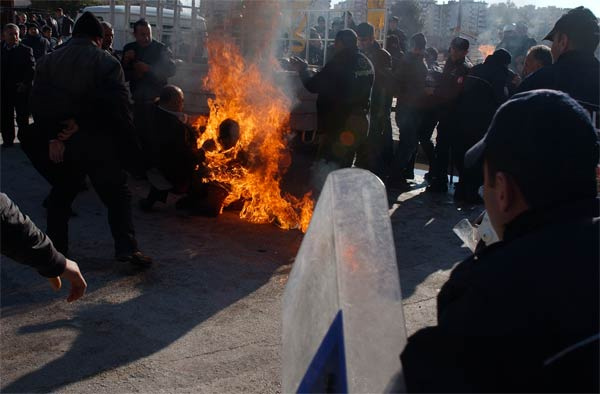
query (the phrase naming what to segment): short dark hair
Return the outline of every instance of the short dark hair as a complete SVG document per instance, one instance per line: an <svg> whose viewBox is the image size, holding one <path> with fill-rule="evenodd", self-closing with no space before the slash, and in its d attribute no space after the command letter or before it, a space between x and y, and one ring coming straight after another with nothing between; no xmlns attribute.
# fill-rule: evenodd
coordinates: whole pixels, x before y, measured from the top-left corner
<svg viewBox="0 0 600 394"><path fill-rule="evenodd" d="M410 42L411 47L415 49L424 50L426 47L427 42L425 37L423 33L416 33L411 37Z"/></svg>
<svg viewBox="0 0 600 394"><path fill-rule="evenodd" d="M342 29L336 34L335 41L337 42L341 42L345 48L353 49L357 48L357 36L355 32L351 29Z"/></svg>
<svg viewBox="0 0 600 394"><path fill-rule="evenodd" d="M61 12L62 14L63 10L62 8L56 8L56 10L54 11Z"/></svg>
<svg viewBox="0 0 600 394"><path fill-rule="evenodd" d="M538 62L544 66L551 65L553 61L551 52L550 48L544 45L538 45L531 47L528 51L527 55L531 54Z"/></svg>
<svg viewBox="0 0 600 394"><path fill-rule="evenodd" d="M42 32L52 32L52 31L51 27L50 27L46 25L45 24L42 28Z"/></svg>
<svg viewBox="0 0 600 394"><path fill-rule="evenodd" d="M365 22L361 22L356 28L356 32L358 37L367 38L373 37L375 33L375 30L372 24Z"/></svg>
<svg viewBox="0 0 600 394"><path fill-rule="evenodd" d="M142 18L140 19L134 23L133 28L133 32L135 33L137 28L142 26L147 27L151 27L149 22L146 19Z"/></svg>

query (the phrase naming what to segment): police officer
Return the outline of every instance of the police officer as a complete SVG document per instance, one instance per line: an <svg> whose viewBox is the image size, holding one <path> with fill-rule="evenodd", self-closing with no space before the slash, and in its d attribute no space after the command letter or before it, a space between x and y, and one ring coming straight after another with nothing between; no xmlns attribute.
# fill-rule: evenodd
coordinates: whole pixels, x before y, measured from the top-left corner
<svg viewBox="0 0 600 394"><path fill-rule="evenodd" d="M379 44L375 39L375 32L374 28L371 24L362 22L357 27L358 45L361 50L369 59L373 65L375 73L375 78L371 95L370 121L368 139L369 165L369 169L379 176L383 174L383 153L386 147L392 147L391 134L386 133L386 123L390 121L392 98L392 92L390 88L392 65L391 55L384 49Z"/></svg>
<svg viewBox="0 0 600 394"><path fill-rule="evenodd" d="M594 129L585 110L563 92L539 90L517 95L499 109L486 136L466 154L466 164L484 163L484 201L491 223L500 240L457 265L438 295L437 325L422 330L411 336L401 358L408 392L599 392L599 336L600 308L599 301L600 219L595 172L599 156Z"/></svg>
<svg viewBox="0 0 600 394"><path fill-rule="evenodd" d="M511 63L511 56L505 49L499 49L485 59L484 63L474 66L465 78L463 90L457 102L456 109L456 129L452 136L451 147L452 161L458 170L459 181L455 189L454 200L470 203L482 203L481 199L478 193L479 188L483 182L483 176L481 168L473 168L465 169L464 162L465 152L481 139L487 130L496 111L508 98L508 88L510 72L508 67Z"/></svg>
<svg viewBox="0 0 600 394"><path fill-rule="evenodd" d="M448 189L447 171L449 163L450 145L453 131L456 127L456 120L453 116L454 109L459 95L461 93L464 80L472 66L466 58L469 48L469 41L460 37L455 37L450 44L449 56L446 61L439 85L434 93L435 99L438 105L439 112L439 122L437 128L437 133L436 144L434 154L434 161L430 169L432 174L430 186L427 189L428 192L440 193L446 193Z"/></svg>
<svg viewBox="0 0 600 394"><path fill-rule="evenodd" d="M551 51L554 62L551 66L547 66L532 74L523 81L519 87L519 92L543 88L559 90L567 93L587 109L596 121L596 127L600 128L599 100L600 80L600 63L594 54L600 39L597 18L588 8L578 7L571 10L559 19L552 30L544 39L552 41Z"/></svg>
<svg viewBox="0 0 600 394"><path fill-rule="evenodd" d="M78 20L73 30L73 37L67 45L43 57L37 66L31 98L31 102L37 133L29 138L36 147L41 142L45 144L45 150L35 150L28 154L36 166L51 183L52 187L48 200L47 232L60 252L68 254L68 223L71 205L79 189L81 180L87 175L103 203L108 209L108 220L115 243L115 255L118 261L128 261L135 265L144 266L151 264L151 259L139 251L135 237L131 209L131 194L126 183L127 177L123 169L124 158L131 157L135 161L136 145L123 72L119 62L107 52L101 49L103 29L97 18L90 12L85 12Z"/></svg>
<svg viewBox="0 0 600 394"><path fill-rule="evenodd" d="M337 33L335 40L335 56L316 74L311 76L308 71L306 62L298 58L292 58L291 63L294 68L299 71L300 78L308 91L318 94L317 103L318 129L321 139L318 158L323 160L339 168L351 167L356 155L356 165L365 168L368 164L368 157L366 149L366 141L369 125L370 96L374 80L374 69L368 58L359 51L357 44L357 35L352 29L343 29Z"/></svg>
<svg viewBox="0 0 600 394"><path fill-rule="evenodd" d="M395 95L397 100L396 111L396 122L400 135L400 141L392 163L393 168L390 181L393 186L400 188L406 187L405 172L410 170L411 160L418 147L418 135L422 121L426 79L428 71L424 59L426 44L426 37L421 33L417 33L410 38L410 50L404 57L399 69L399 75L397 75L397 86Z"/></svg>

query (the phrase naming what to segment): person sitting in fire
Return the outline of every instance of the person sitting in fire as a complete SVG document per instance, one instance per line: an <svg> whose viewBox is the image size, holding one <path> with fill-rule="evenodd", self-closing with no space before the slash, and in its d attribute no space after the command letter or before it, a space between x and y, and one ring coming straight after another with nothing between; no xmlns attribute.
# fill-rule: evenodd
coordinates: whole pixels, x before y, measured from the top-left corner
<svg viewBox="0 0 600 394"><path fill-rule="evenodd" d="M307 63L303 60L296 57L291 59L291 65L297 70L304 85L308 91L318 94L317 103L318 131L322 136L319 151L319 158L340 168L351 167L356 155L356 165L360 167L368 167L368 160L366 148L366 142L369 125L368 118L371 92L374 81L374 70L373 66L367 57L359 51L357 43L357 35L353 30L345 29L338 32L335 39L335 55L320 72L311 76L307 68Z"/></svg>
<svg viewBox="0 0 600 394"><path fill-rule="evenodd" d="M136 127L145 129L141 139L142 147L145 155L148 179L152 185L148 196L140 201L140 207L145 211L151 211L156 201L165 202L169 193L182 194L189 192L194 170L200 161L196 144L197 137L196 130L187 123L187 115L183 113L184 93L178 86L168 85L162 89L158 101L150 106L147 112L149 116L143 119L136 118Z"/></svg>

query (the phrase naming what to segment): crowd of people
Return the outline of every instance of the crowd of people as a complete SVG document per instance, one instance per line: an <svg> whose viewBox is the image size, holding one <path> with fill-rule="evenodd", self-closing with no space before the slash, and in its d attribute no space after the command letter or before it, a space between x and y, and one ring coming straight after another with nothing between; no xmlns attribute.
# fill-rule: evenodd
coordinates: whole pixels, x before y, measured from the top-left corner
<svg viewBox="0 0 600 394"><path fill-rule="evenodd" d="M405 189L414 175L415 158L420 144L430 164L427 192L447 193L449 167L456 167L459 177L453 198L471 203L484 203L500 242L484 249L457 267L439 295L438 325L419 332L410 338L402 359L409 391L512 391L516 389L551 391L598 391L598 207L597 196L598 136L600 104L600 62L593 56L600 39L597 18L587 9L579 6L562 16L545 39L552 42L551 48L531 42L512 54L515 39L509 33L493 54L474 67L467 58L470 41L458 36L452 40L442 67L438 62L438 50L427 46L427 39L421 32L407 37L392 17L385 49L376 40L373 25L354 22L350 13L334 27L334 43L323 69L313 74L305 60L295 57L290 62L308 91L317 94L319 149L315 161L341 168L354 166L371 170L391 188ZM167 82L176 72L176 64L168 47L153 39L151 25L143 18L132 25L135 41L126 45L118 56L112 47L113 27L85 11L75 23L59 9L56 17L19 14L19 23L3 26L2 59L2 126L3 149L12 147L15 137L15 112L21 146L37 170L52 187L44 203L47 209L47 236L31 223L5 195L0 195L2 222L2 253L30 265L47 277L62 275L74 285L70 301L82 296L86 286L76 263L69 259L68 225L72 203L88 178L106 207L117 260L148 268L153 261L137 246L126 174L149 178L151 193L139 203L148 212L157 201L165 201L168 193L187 194L178 205L211 216L219 213L218 197L227 192L223 185L202 182L204 153L209 150L232 151L240 136L239 124L230 118L220 124L218 140L196 147L198 135L183 112L184 92ZM392 110L400 135L396 148L392 136ZM326 27L321 19L313 32L317 38ZM544 280L537 281L537 273L544 272Z"/></svg>

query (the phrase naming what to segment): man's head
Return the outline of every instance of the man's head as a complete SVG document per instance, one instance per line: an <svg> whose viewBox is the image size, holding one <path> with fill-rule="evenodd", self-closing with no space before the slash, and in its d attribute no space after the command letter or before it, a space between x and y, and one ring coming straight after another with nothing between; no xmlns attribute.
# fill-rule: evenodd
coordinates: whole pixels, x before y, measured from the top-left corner
<svg viewBox="0 0 600 394"><path fill-rule="evenodd" d="M49 40L51 39L52 35L52 30L50 26L44 25L42 28L42 36Z"/></svg>
<svg viewBox="0 0 600 394"><path fill-rule="evenodd" d="M112 26L109 22L103 21L102 20L101 24L103 28L103 34L102 49L108 50L112 48L113 41L114 37L114 30Z"/></svg>
<svg viewBox="0 0 600 394"><path fill-rule="evenodd" d="M317 20L317 23L320 28L325 28L326 24L325 18L323 16L319 16Z"/></svg>
<svg viewBox="0 0 600 394"><path fill-rule="evenodd" d="M161 91L159 102L160 106L170 111L175 112L183 112L184 104L184 94L182 90L178 87L174 85L166 85Z"/></svg>
<svg viewBox="0 0 600 394"><path fill-rule="evenodd" d="M310 28L309 36L310 36L309 44L310 46L318 49L322 49L322 44L321 37L318 32L315 28Z"/></svg>
<svg viewBox="0 0 600 394"><path fill-rule="evenodd" d="M412 52L413 53L417 55L424 56L427 42L425 37L424 34L420 33L416 33L411 37L410 42L410 48Z"/></svg>
<svg viewBox="0 0 600 394"><path fill-rule="evenodd" d="M333 32L332 36L335 37L339 31L343 29L344 27L344 23L342 19L338 17L332 21L332 32Z"/></svg>
<svg viewBox="0 0 600 394"><path fill-rule="evenodd" d="M526 210L544 211L562 204L597 197L596 170L599 154L596 132L585 109L565 93L548 90L535 90L517 95L498 109L484 138L465 154L465 166L471 167L484 162L484 202L494 228L502 240L505 226Z"/></svg>
<svg viewBox="0 0 600 394"><path fill-rule="evenodd" d="M353 30L349 29L341 29L336 35L334 44L336 52L346 49L357 49L357 35Z"/></svg>
<svg viewBox="0 0 600 394"><path fill-rule="evenodd" d="M23 13L19 13L18 16L18 20L19 24L26 24L28 19L27 14Z"/></svg>
<svg viewBox="0 0 600 394"><path fill-rule="evenodd" d="M27 32L27 26L23 24L19 24L18 26L20 38L22 38L26 36Z"/></svg>
<svg viewBox="0 0 600 394"><path fill-rule="evenodd" d="M150 45L152 41L152 32L151 25L145 19L141 19L134 23L133 28L133 33L137 43L142 47L146 47Z"/></svg>
<svg viewBox="0 0 600 394"><path fill-rule="evenodd" d="M63 17L64 13L62 8L58 8L55 10L55 14L57 18Z"/></svg>
<svg viewBox="0 0 600 394"><path fill-rule="evenodd" d="M227 150L232 148L236 145L239 140L240 136L240 128L238 122L229 118L223 121L219 126L219 130L218 141L224 150Z"/></svg>
<svg viewBox="0 0 600 394"><path fill-rule="evenodd" d="M93 13L86 11L77 19L73 28L73 37L80 38L87 38L94 42L98 47L102 47L102 40L104 35L104 31L102 26L99 20L95 17Z"/></svg>
<svg viewBox="0 0 600 394"><path fill-rule="evenodd" d="M516 26L513 22L509 24L505 25L502 30L502 38L503 40L510 39L516 35Z"/></svg>
<svg viewBox="0 0 600 394"><path fill-rule="evenodd" d="M544 39L552 42L551 50L554 61L557 61L560 56L569 51L576 50L585 52L592 54L596 49L600 40L600 30L596 16L588 9L581 6L571 10L565 14L558 20L553 28Z"/></svg>
<svg viewBox="0 0 600 394"><path fill-rule="evenodd" d="M38 36L39 34L38 26L36 24L32 23L31 23L27 25L27 31L28 35L33 36Z"/></svg>
<svg viewBox="0 0 600 394"><path fill-rule="evenodd" d="M521 21L516 23L515 30L516 34L522 36L527 36L528 34L528 27L526 23Z"/></svg>
<svg viewBox="0 0 600 394"><path fill-rule="evenodd" d="M460 37L455 37L451 42L449 52L450 59L455 62L463 61L467 55L469 50L469 45L470 45L468 40Z"/></svg>
<svg viewBox="0 0 600 394"><path fill-rule="evenodd" d="M551 49L544 45L538 45L530 48L525 59L522 74L523 77L526 77L531 74L535 72L541 68L552 64L552 58Z"/></svg>
<svg viewBox="0 0 600 394"><path fill-rule="evenodd" d="M375 41L375 31L373 25L368 23L364 22L359 24L356 28L357 39L358 43L358 47L362 50L369 48Z"/></svg>
<svg viewBox="0 0 600 394"><path fill-rule="evenodd" d="M19 41L19 36L20 32L18 26L14 24L10 23L6 25L5 26L3 30L3 39L7 44L11 46L16 45Z"/></svg>
<svg viewBox="0 0 600 394"><path fill-rule="evenodd" d="M428 64L430 64L438 61L438 52L436 48L430 47L426 49L425 54L425 59Z"/></svg>
<svg viewBox="0 0 600 394"><path fill-rule="evenodd" d="M399 25L399 18L395 16L392 16L389 22L389 30L397 30Z"/></svg>

